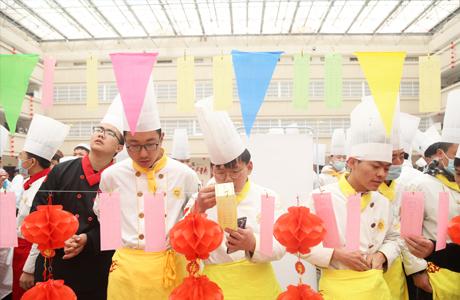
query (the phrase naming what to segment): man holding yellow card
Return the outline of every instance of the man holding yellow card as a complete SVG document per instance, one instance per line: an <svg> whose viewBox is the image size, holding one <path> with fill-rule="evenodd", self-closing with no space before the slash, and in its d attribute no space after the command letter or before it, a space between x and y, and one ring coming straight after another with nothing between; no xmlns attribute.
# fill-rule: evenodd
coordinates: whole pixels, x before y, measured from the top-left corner
<svg viewBox="0 0 460 300"><path fill-rule="evenodd" d="M253 169L250 153L245 147L226 111L213 112L213 97L209 97L196 103L198 118L210 156L212 171L218 187L214 184L202 188L199 193L193 195L187 205L186 211L190 209L199 213L208 213L208 218L228 227L234 227L238 218L246 217L246 226L232 229L226 228L224 241L219 248L211 253L209 258L203 261L204 266L203 273L208 276L210 280L216 282L223 291L226 300L254 299L266 300L275 299L282 291L276 279L271 262L281 259L285 253L285 248L274 239L272 256L267 255L260 252L261 195L275 196L275 220L284 213L278 195L274 192L251 182L248 177ZM220 203L220 198L224 198L224 202ZM230 188L233 183L234 190ZM234 214L236 205L236 217ZM231 185L222 185L226 183Z"/></svg>

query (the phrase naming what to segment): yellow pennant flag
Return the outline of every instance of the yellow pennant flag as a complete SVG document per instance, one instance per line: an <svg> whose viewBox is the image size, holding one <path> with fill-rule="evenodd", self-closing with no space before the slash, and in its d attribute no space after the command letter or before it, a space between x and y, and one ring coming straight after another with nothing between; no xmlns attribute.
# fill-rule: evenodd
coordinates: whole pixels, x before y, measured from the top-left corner
<svg viewBox="0 0 460 300"><path fill-rule="evenodd" d="M392 126L396 103L398 96L404 61L406 55L405 52L356 52L353 54L357 56L366 78L376 105L378 109L386 130L387 136L390 136Z"/></svg>
<svg viewBox="0 0 460 300"><path fill-rule="evenodd" d="M229 111L233 110L233 101L232 78L233 74L232 59L232 55L226 56L217 56L213 57L213 99L214 111Z"/></svg>
<svg viewBox="0 0 460 300"><path fill-rule="evenodd" d="M193 111L195 110L194 105L194 67L194 56L185 56L177 59L177 106L178 112Z"/></svg>
<svg viewBox="0 0 460 300"><path fill-rule="evenodd" d="M419 104L420 112L439 112L441 109L441 85L440 62L440 56L430 56L428 57L419 57Z"/></svg>
<svg viewBox="0 0 460 300"><path fill-rule="evenodd" d="M98 109L98 90L97 67L97 61L98 63L97 56L90 55L92 56L87 59L87 111L92 111Z"/></svg>

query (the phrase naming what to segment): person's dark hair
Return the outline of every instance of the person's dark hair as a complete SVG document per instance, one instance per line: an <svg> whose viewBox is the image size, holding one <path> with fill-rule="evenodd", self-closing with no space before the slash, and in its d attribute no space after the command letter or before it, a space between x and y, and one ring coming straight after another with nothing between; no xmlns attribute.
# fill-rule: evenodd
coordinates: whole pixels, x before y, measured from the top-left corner
<svg viewBox="0 0 460 300"><path fill-rule="evenodd" d="M55 154L51 160L55 160L59 163L60 162L60 158L61 158L59 155Z"/></svg>
<svg viewBox="0 0 460 300"><path fill-rule="evenodd" d="M405 152L404 153L404 158L406 161L409 157L409 154Z"/></svg>
<svg viewBox="0 0 460 300"><path fill-rule="evenodd" d="M238 162L243 161L247 166L251 159L251 155L247 148L245 149L242 154L230 162L223 165L225 169L231 169L236 167ZM213 167L215 166L219 169L221 165L215 165L211 163L212 168Z"/></svg>
<svg viewBox="0 0 460 300"><path fill-rule="evenodd" d="M456 157L454 161L454 166L455 168L460 167L460 158Z"/></svg>
<svg viewBox="0 0 460 300"><path fill-rule="evenodd" d="M160 128L161 129L157 129L156 131L158 134L161 139L161 137L162 129ZM127 131L123 131L123 141L125 140Z"/></svg>
<svg viewBox="0 0 460 300"><path fill-rule="evenodd" d="M435 143L431 145L426 149L424 153L424 157L425 157L429 158L437 153L437 151L440 147L440 143L438 142ZM448 149L444 150L447 151L447 150Z"/></svg>
<svg viewBox="0 0 460 300"><path fill-rule="evenodd" d="M438 149L442 149L444 152L445 154L448 150L448 149L454 145L453 143L439 142L438 145L439 143Z"/></svg>
<svg viewBox="0 0 460 300"><path fill-rule="evenodd" d="M85 151L87 153L91 152L86 148L81 146L77 146L79 147L75 147L74 150L81 149Z"/></svg>
<svg viewBox="0 0 460 300"><path fill-rule="evenodd" d="M27 152L26 151L27 155L28 159L29 159L33 158L37 160L39 165L44 169L49 168L51 164L50 161L47 160L41 157L31 153Z"/></svg>

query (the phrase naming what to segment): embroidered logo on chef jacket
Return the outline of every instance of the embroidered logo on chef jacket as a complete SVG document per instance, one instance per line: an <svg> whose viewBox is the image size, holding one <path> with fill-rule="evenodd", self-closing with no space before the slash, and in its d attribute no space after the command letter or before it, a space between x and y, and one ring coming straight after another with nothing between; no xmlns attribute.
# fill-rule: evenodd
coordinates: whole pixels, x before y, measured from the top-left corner
<svg viewBox="0 0 460 300"><path fill-rule="evenodd" d="M177 187L176 186L173 190L173 195L176 199L180 199L182 197L182 193L183 193L181 188Z"/></svg>
<svg viewBox="0 0 460 300"><path fill-rule="evenodd" d="M378 230L379 232L383 232L386 228L386 222L384 220L380 219L378 226Z"/></svg>

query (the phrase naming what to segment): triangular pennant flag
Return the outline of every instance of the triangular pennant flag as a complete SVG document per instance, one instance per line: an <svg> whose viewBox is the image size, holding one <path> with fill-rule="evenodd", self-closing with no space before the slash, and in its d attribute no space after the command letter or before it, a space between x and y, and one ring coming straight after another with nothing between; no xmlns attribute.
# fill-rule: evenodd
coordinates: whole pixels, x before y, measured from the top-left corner
<svg viewBox="0 0 460 300"><path fill-rule="evenodd" d="M38 61L39 56L36 54L0 54L0 102L4 110L7 123L12 136L14 135L16 129L16 125L28 86L30 77Z"/></svg>
<svg viewBox="0 0 460 300"><path fill-rule="evenodd" d="M354 55L356 55L362 68L369 86L376 105L378 109L386 130L387 136L390 136L396 104L398 97L399 90L403 67L406 54L403 52L355 52Z"/></svg>
<svg viewBox="0 0 460 300"><path fill-rule="evenodd" d="M247 135L250 136L250 132L258 112L264 99L275 68L280 56L283 52L244 52L232 50L233 63L242 113L246 132Z"/></svg>
<svg viewBox="0 0 460 300"><path fill-rule="evenodd" d="M148 84L158 53L113 53L115 54L110 54L119 92L121 97L125 114L131 132L134 136L139 117L143 104Z"/></svg>

